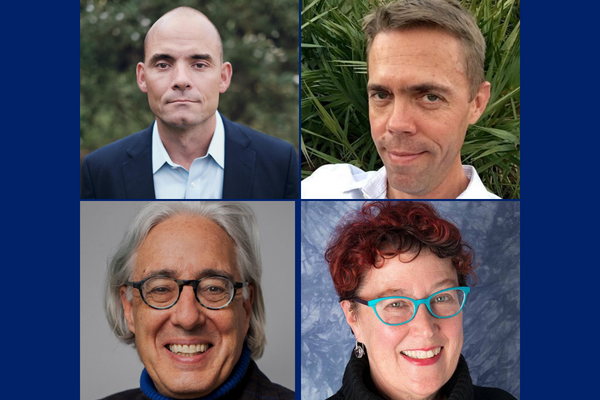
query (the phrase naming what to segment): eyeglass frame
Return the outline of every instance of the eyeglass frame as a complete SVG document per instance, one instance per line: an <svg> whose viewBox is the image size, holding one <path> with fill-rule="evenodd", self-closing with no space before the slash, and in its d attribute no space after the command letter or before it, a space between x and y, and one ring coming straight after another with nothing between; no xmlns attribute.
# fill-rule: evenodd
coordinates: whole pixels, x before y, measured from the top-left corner
<svg viewBox="0 0 600 400"><path fill-rule="evenodd" d="M441 290L434 293L427 298L419 299L414 299L403 296L391 296L369 300L369 301L361 299L357 297L350 299L353 301L371 307L380 321L389 326L398 326L406 324L413 320L416 315L421 304L425 304L430 314L434 317L440 319L444 319L451 318L459 314L462 310L466 302L468 293L470 293L470 288L465 286L454 287ZM414 307L414 311L411 318L404 322L396 324L391 324L384 321L379 315L376 309L377 303L390 299L405 299L411 301ZM441 293L456 289L464 291L464 298L460 308L456 313L450 316L436 316L431 309L430 302L433 297Z"/></svg>
<svg viewBox="0 0 600 400"><path fill-rule="evenodd" d="M228 277L220 275L210 275L197 280L194 279L190 280L186 280L176 279L170 276L164 275L155 275L136 282L126 281L125 286L132 287L138 289L141 297L145 304L154 309L159 310L164 310L173 307L179 300L184 286L192 286L196 300L204 307L211 310L218 310L226 308L234 299L237 293L237 289L243 288L249 286L249 282L237 282ZM142 290L142 287L145 282L156 277L169 278L176 282L179 288L179 292L175 301L170 305L166 307L156 307L149 304L146 300ZM227 303L220 307L210 307L203 304L198 297L197 289L201 281L209 278L222 278L227 280L233 285L233 294Z"/></svg>

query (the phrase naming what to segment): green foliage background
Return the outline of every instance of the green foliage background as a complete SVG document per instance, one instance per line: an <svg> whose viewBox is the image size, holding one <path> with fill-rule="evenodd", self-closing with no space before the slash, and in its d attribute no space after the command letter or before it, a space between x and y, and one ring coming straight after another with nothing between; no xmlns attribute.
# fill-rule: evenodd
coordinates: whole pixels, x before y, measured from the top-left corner
<svg viewBox="0 0 600 400"><path fill-rule="evenodd" d="M233 74L231 86L220 98L219 111L228 118L289 142L298 147L298 123L299 115L298 96L299 80L298 71L299 37L298 0L263 0L254 2L245 0L183 0L176 2L165 0L142 1L138 0L107 1L103 0L81 0L80 5L80 130L82 155L149 126L154 117L149 108L146 94L141 92L136 83L136 64L143 59L143 41L148 30L161 15L178 6L190 6L206 14L220 31L224 47L224 59L233 63Z"/></svg>
<svg viewBox="0 0 600 400"><path fill-rule="evenodd" d="M301 122L302 178L307 177L319 166L330 163L349 163L365 170L375 170L383 166L371 139L368 115L368 101L366 92L367 72L365 57L365 43L361 27L362 18L377 5L391 0L301 0ZM476 125L469 127L462 150L462 163L475 166L487 188L505 199L520 199L520 0L460 0L473 13L486 40L486 79L491 82L492 92L488 107Z"/></svg>

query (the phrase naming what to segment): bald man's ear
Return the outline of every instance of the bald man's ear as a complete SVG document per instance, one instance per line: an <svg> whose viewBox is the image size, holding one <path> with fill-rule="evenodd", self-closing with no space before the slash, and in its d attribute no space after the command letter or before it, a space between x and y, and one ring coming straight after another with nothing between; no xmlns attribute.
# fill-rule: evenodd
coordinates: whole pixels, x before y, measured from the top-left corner
<svg viewBox="0 0 600 400"><path fill-rule="evenodd" d="M139 62L136 67L137 82L138 86L143 93L147 93L147 90L145 76L145 69L144 71L145 66L143 62Z"/></svg>
<svg viewBox="0 0 600 400"><path fill-rule="evenodd" d="M232 73L232 65L228 62L224 62L221 67L221 80L219 93L225 93L229 86L231 81Z"/></svg>

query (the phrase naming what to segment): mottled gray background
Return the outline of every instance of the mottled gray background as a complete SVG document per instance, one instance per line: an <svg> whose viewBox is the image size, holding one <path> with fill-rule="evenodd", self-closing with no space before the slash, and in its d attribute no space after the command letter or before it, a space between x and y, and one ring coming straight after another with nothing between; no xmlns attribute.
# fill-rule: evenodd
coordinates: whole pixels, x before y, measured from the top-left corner
<svg viewBox="0 0 600 400"><path fill-rule="evenodd" d="M80 209L80 399L97 399L125 390L139 387L139 380L143 366L135 349L118 341L110 329L103 310L102 293L108 258L113 255L124 234L126 228L136 211L145 202L129 201L81 201ZM262 358L257 361L259 368L273 381L293 390L295 386L295 316L293 304L295 296L295 202L270 201L266 202L246 202L254 211L259 227L261 252L263 267L262 286L267 318L266 332L267 344Z"/></svg>
<svg viewBox="0 0 600 400"><path fill-rule="evenodd" d="M499 387L520 398L520 203L516 201L439 201L432 203L442 216L456 225L460 230L465 241L473 247L477 258L481 263L477 271L478 283L473 287L464 310L464 346L462 352L466 358L474 383L483 386ZM345 320L323 255L328 241L335 226L346 212L362 205L360 201L333 202L303 201L301 207L301 388L303 399L324 399L335 393L341 386L343 373L355 342L352 334Z"/></svg>

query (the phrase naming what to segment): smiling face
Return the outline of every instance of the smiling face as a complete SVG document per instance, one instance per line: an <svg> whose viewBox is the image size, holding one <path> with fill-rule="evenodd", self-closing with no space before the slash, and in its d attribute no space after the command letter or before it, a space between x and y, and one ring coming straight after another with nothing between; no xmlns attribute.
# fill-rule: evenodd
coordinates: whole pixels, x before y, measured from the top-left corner
<svg viewBox="0 0 600 400"><path fill-rule="evenodd" d="M126 287L121 288L121 297L129 329L134 333L137 350L144 365L159 392L165 396L184 399L204 396L214 390L227 379L240 357L244 339L248 330L253 297L251 286L249 299L244 300L240 289L228 307L220 310L210 310L203 307L196 299L191 286L184 286L179 300L173 307L163 310L153 309L144 303L137 289L133 289L133 301L126 300ZM176 216L163 221L152 229L138 250L132 281L139 281L153 275L167 275L179 279L198 279L215 273L229 277L239 282L241 278L235 267L234 245L230 237L216 224L200 217Z"/></svg>
<svg viewBox="0 0 600 400"><path fill-rule="evenodd" d="M446 319L433 318L424 304L420 306L413 320L403 325L389 326L382 323L373 310L368 307L358 304L351 310L352 303L348 300L341 302L347 320L359 342L364 343L368 356L371 376L378 390L388 398L407 398L422 399L434 395L450 378L456 369L463 343L462 314ZM418 299L426 298L437 291L458 286L457 274L449 259L441 259L424 249L417 258L410 261L414 254L405 254L386 260L381 268L370 268L365 275L357 296L362 299L369 300L382 297L398 295Z"/></svg>
<svg viewBox="0 0 600 400"><path fill-rule="evenodd" d="M469 82L464 70L464 53L460 40L440 30L429 28L415 28L407 30L382 32L375 37L368 55L368 75L369 116L372 137L386 169L388 182L388 198L455 198L467 187L468 179L462 170L460 152L468 125L475 123L484 110L489 98L489 82L482 83L477 94L471 101L469 90Z"/></svg>
<svg viewBox="0 0 600 400"><path fill-rule="evenodd" d="M230 63L222 63L222 53L221 42L217 31L207 18L200 13L180 12L176 11L163 16L150 30L146 39L145 50L145 62L137 64L137 82L141 91L148 94L149 105L159 122L159 129L165 126L180 129L188 129L202 124L214 130L215 114L219 100L219 94L225 92L229 86L232 72Z"/></svg>

